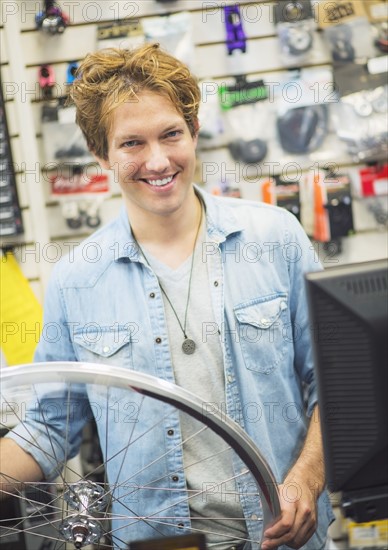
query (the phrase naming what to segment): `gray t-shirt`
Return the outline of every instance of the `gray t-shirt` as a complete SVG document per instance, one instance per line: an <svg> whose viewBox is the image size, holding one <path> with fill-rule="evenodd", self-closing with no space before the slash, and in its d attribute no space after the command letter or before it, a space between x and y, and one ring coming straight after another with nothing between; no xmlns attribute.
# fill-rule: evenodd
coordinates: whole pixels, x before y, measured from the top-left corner
<svg viewBox="0 0 388 550"><path fill-rule="evenodd" d="M225 385L222 352L219 334L215 329L215 319L212 307L208 273L208 261L221 261L218 256L207 257L207 261L203 262L201 252L205 235L203 227L195 249L189 305L187 312L186 335L196 343L196 351L191 355L184 354L181 347L184 340L182 330L177 320L176 314L183 328L184 323L192 259L192 255L176 269L171 269L145 251L147 259L175 310L175 315L170 304L163 295L170 347L176 383L200 397L204 405L204 411L211 411L213 406L225 411ZM203 429L203 424L182 413L181 418L185 472L190 497L189 501L193 528L205 532L209 548L225 550L233 544L240 544L247 536L246 526L238 496L232 465L232 452L224 441L210 429L202 430L195 438L191 435ZM205 521L205 517L214 519ZM212 457L205 460L202 457Z"/></svg>

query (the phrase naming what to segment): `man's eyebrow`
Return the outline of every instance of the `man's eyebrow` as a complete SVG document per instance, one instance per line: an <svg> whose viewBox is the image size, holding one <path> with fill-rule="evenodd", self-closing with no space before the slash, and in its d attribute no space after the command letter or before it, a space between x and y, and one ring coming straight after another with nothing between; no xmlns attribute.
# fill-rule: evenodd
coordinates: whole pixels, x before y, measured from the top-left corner
<svg viewBox="0 0 388 550"><path fill-rule="evenodd" d="M184 123L184 121L180 121L180 120L171 124L160 133L165 133L170 131L178 127L181 127Z"/></svg>
<svg viewBox="0 0 388 550"><path fill-rule="evenodd" d="M127 141L139 139L142 137L140 134L124 134L115 137L114 141L117 142Z"/></svg>

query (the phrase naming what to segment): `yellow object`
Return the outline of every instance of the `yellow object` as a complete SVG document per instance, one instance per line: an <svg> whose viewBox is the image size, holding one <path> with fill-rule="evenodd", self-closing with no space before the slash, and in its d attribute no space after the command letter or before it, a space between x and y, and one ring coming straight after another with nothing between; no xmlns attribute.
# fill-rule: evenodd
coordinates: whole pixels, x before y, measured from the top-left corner
<svg viewBox="0 0 388 550"><path fill-rule="evenodd" d="M351 549L364 548L388 548L388 519L383 520L378 520L370 522L361 523L349 522L348 525L349 545Z"/></svg>
<svg viewBox="0 0 388 550"><path fill-rule="evenodd" d="M42 308L21 270L12 253L8 253L0 257L0 345L8 365L14 365L32 362L34 352L40 336L42 320Z"/></svg>

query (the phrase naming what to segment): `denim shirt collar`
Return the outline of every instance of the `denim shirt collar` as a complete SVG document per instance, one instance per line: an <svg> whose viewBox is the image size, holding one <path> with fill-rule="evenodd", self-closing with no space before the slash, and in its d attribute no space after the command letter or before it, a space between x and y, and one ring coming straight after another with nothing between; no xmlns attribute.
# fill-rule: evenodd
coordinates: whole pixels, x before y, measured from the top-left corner
<svg viewBox="0 0 388 550"><path fill-rule="evenodd" d="M207 224L207 234L209 239L218 244L224 242L228 236L242 230L244 225L238 219L233 209L228 206L227 202L223 198L221 206L218 198L201 189L196 185L193 186L196 193L201 199L205 207ZM141 255L133 235L124 203L121 208L119 217L117 221L117 227L116 240L118 252L116 256L116 261L141 261Z"/></svg>

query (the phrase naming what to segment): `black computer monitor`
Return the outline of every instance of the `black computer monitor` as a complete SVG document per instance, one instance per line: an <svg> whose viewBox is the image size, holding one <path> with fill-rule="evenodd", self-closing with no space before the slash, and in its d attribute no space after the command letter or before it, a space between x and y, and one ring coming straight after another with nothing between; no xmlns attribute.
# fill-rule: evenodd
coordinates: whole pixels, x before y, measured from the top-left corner
<svg viewBox="0 0 388 550"><path fill-rule="evenodd" d="M325 271L307 274L306 281L318 392L327 479L329 490L342 492L342 504L347 516L358 522L388 518L388 454L387 450L388 416L387 352L388 342L388 260L379 260L370 262L335 267Z"/></svg>

